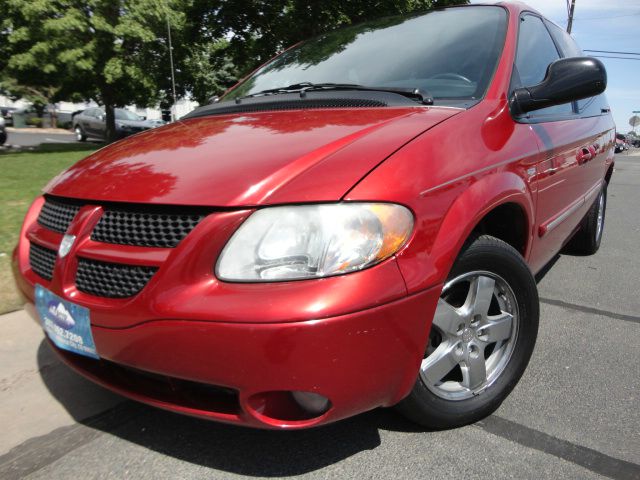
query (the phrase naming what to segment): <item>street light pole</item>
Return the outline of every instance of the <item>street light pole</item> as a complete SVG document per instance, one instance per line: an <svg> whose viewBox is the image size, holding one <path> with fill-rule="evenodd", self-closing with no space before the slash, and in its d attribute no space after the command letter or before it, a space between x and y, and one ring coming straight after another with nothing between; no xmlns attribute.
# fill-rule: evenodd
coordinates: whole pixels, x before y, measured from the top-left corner
<svg viewBox="0 0 640 480"><path fill-rule="evenodd" d="M575 0L571 0L571 5L570 5L568 22L567 29L567 33L571 34L573 19L575 7Z"/></svg>
<svg viewBox="0 0 640 480"><path fill-rule="evenodd" d="M176 97L175 79L172 46L171 33L169 19L167 15L166 21L167 25L168 39L169 52L171 73L172 89L173 99L173 104L171 110L171 122L175 121L175 107L177 102Z"/></svg>

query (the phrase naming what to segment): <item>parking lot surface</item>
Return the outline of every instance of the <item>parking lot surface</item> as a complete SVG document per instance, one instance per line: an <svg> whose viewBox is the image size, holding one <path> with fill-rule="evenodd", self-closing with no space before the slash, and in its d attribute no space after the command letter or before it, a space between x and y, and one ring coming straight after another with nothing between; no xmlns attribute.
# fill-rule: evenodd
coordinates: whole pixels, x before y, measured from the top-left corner
<svg viewBox="0 0 640 480"><path fill-rule="evenodd" d="M73 132L69 132L59 129L44 132L37 129L18 129L10 128L8 131L8 135L5 147L27 147L36 146L45 143L59 143L63 144L68 143L77 143Z"/></svg>
<svg viewBox="0 0 640 480"><path fill-rule="evenodd" d="M497 412L474 426L434 433L417 428L389 409L380 409L319 429L291 432L258 431L183 417L127 401L89 383L59 363L44 342L40 328L21 311L0 317L3 332L0 342L0 478L179 478L183 479L265 477L338 478L518 478L640 479L640 266L640 153L616 156L616 168L609 191L605 232L600 252L590 257L559 255L551 269L539 278L541 321L538 342L528 369L518 386Z"/></svg>

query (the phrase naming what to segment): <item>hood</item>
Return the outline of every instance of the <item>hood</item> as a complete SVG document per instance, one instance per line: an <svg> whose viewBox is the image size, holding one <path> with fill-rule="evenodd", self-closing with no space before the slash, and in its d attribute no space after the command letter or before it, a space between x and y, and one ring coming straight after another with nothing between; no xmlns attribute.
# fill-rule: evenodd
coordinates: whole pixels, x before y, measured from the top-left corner
<svg viewBox="0 0 640 480"><path fill-rule="evenodd" d="M53 179L44 190L49 194L87 200L227 207L338 200L364 176L400 147L424 131L461 111L453 108L431 107L388 108L377 108L281 111L202 117L181 121L141 133L103 148L73 166Z"/></svg>

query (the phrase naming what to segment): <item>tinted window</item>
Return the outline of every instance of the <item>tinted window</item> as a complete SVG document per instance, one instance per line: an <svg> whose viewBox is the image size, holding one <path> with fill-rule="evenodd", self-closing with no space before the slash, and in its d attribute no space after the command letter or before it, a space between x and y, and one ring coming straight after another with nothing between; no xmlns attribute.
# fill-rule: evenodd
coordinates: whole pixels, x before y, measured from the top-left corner
<svg viewBox="0 0 640 480"><path fill-rule="evenodd" d="M564 57L578 57L584 55L582 50L568 33L556 25L550 22L546 22L550 32L562 52Z"/></svg>
<svg viewBox="0 0 640 480"><path fill-rule="evenodd" d="M335 31L308 41L288 51L261 69L227 96L225 100L266 90L304 82L321 83L343 83L396 88L419 88L427 91L437 99L477 99L483 96L494 73L504 42L507 14L503 8L491 6L474 6L439 10L412 17L391 17Z"/></svg>
<svg viewBox="0 0 640 480"><path fill-rule="evenodd" d="M566 32L553 23L546 22L552 35L563 54L566 58L585 56L582 50L577 44L573 38ZM585 116L591 116L603 114L603 109L608 109L608 103L604 94L599 96L588 98L577 102L578 114Z"/></svg>
<svg viewBox="0 0 640 480"><path fill-rule="evenodd" d="M518 78L515 82L514 87L521 86L532 86L541 83L545 76L549 65L560 58L558 51L546 27L540 18L532 15L525 15L521 18L516 57L516 71ZM528 115L535 116L565 114L573 113L573 106L569 103L532 112Z"/></svg>
<svg viewBox="0 0 640 480"><path fill-rule="evenodd" d="M140 117L136 114L127 110L123 109L115 109L115 118L121 120L125 120L136 121L140 120Z"/></svg>

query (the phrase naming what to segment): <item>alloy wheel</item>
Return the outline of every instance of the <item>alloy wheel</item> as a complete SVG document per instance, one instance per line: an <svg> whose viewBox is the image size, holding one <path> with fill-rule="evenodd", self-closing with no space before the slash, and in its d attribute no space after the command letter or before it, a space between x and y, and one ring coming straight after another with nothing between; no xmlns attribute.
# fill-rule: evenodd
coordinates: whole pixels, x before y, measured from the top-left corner
<svg viewBox="0 0 640 480"><path fill-rule="evenodd" d="M474 397L493 384L505 369L511 357L516 342L519 320L518 307L514 292L504 279L489 271L475 271L458 276L445 285L436 310L426 355L421 365L420 374L427 388L439 397L449 400L463 400Z"/></svg>

